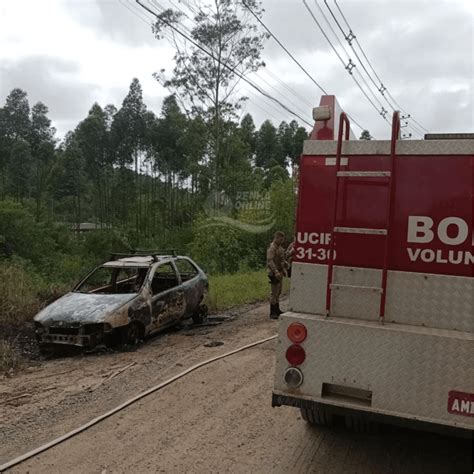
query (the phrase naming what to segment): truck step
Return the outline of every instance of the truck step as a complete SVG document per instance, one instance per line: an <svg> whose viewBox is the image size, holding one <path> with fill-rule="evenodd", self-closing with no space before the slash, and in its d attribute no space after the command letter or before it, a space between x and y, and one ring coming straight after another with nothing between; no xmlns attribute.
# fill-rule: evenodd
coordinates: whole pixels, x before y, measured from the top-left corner
<svg viewBox="0 0 474 474"><path fill-rule="evenodd" d="M391 177L391 172L387 171L341 171L337 172L337 177Z"/></svg>
<svg viewBox="0 0 474 474"><path fill-rule="evenodd" d="M383 288L379 287L375 287L365 286L355 285L339 284L332 283L330 286L331 290L346 289L357 289L362 290L371 291L382 294L383 292Z"/></svg>
<svg viewBox="0 0 474 474"><path fill-rule="evenodd" d="M387 229L376 229L364 228L342 227L335 227L333 232L343 233L364 234L383 235L387 235Z"/></svg>

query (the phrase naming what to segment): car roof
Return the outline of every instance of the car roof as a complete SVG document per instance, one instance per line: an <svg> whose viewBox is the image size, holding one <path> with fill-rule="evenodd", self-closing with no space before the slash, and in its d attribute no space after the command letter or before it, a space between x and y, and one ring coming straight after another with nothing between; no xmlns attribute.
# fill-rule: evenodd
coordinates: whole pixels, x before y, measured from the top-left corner
<svg viewBox="0 0 474 474"><path fill-rule="evenodd" d="M101 266L108 267L139 267L148 268L156 262L164 263L170 261L177 259L183 258L188 259L188 257L181 256L161 255L149 255L147 256L143 255L137 256L132 256L106 262Z"/></svg>

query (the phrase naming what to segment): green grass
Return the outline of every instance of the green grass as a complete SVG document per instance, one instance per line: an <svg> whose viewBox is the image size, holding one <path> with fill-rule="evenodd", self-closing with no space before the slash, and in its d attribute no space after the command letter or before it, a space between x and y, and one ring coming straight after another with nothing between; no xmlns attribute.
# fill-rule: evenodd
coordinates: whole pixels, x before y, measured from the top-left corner
<svg viewBox="0 0 474 474"><path fill-rule="evenodd" d="M266 270L259 270L227 275L218 275L209 277L210 291L208 297L208 304L210 312L222 311L239 305L269 300L270 287ZM287 293L289 286L289 280L285 277L283 288L283 293Z"/></svg>
<svg viewBox="0 0 474 474"><path fill-rule="evenodd" d="M24 360L15 344L9 341L0 339L0 374L6 373L11 370L17 370L23 366Z"/></svg>

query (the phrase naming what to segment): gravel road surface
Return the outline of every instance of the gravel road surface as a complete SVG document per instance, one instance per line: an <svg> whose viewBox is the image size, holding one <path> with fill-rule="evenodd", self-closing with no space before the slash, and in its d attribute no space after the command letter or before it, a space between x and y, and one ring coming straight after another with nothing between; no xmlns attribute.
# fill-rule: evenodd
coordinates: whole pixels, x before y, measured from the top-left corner
<svg viewBox="0 0 474 474"><path fill-rule="evenodd" d="M19 473L97 473L146 472L319 473L401 473L472 472L472 450L471 441L395 428L382 428L378 435L359 435L341 429L331 430L311 427L302 420L297 409L287 407L271 408L271 398L275 342L271 341L198 370L164 389L149 396L74 438L10 470ZM258 305L211 318L211 324L203 327L188 327L151 338L132 352L118 352L59 358L41 362L20 375L0 381L0 464L65 433L150 387L198 362L276 333L277 323L268 319L266 306Z"/></svg>

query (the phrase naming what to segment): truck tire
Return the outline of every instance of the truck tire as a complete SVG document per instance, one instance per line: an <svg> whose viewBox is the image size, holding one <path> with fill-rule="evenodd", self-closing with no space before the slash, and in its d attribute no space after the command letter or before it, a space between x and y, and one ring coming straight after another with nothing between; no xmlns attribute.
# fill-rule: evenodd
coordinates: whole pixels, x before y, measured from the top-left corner
<svg viewBox="0 0 474 474"><path fill-rule="evenodd" d="M313 408L301 407L301 413L303 420L307 421L310 425L325 426L329 427L333 426L334 422L333 415L329 413L325 410L320 408Z"/></svg>
<svg viewBox="0 0 474 474"><path fill-rule="evenodd" d="M377 424L363 416L357 415L348 414L344 416L346 428L350 430L357 433L363 434L376 433L377 431L378 424Z"/></svg>

